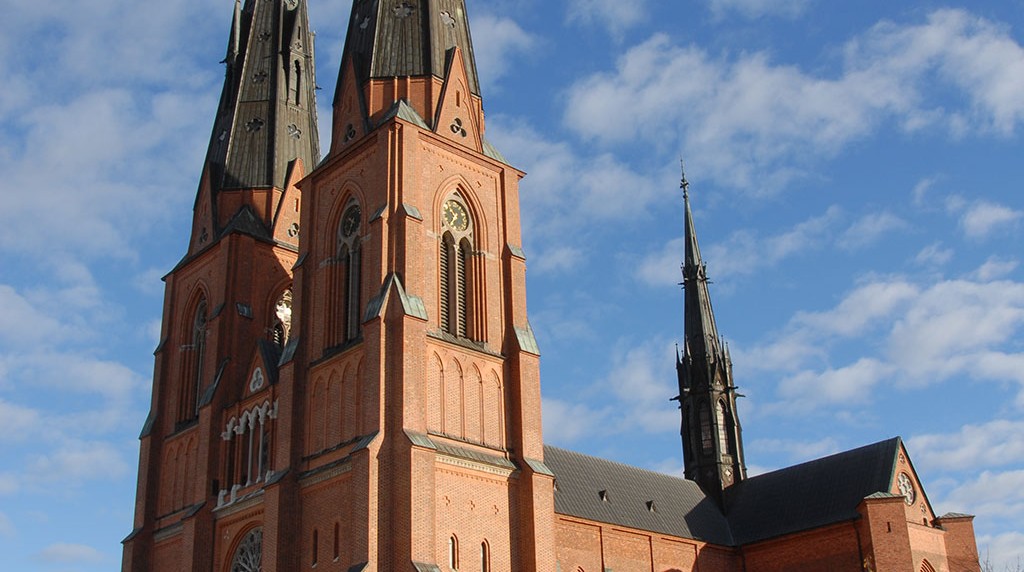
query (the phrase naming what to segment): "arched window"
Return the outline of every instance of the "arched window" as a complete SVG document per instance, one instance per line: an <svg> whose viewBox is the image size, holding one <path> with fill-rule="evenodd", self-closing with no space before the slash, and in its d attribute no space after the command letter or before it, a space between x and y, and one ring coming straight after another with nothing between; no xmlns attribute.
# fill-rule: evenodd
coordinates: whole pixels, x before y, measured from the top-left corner
<svg viewBox="0 0 1024 572"><path fill-rule="evenodd" d="M480 554L481 564L480 568L481 572L490 572L490 554L489 547L486 541L483 541L480 546Z"/></svg>
<svg viewBox="0 0 1024 572"><path fill-rule="evenodd" d="M318 530L314 529L312 536L312 556L311 563L314 567L318 562L318 553L319 543Z"/></svg>
<svg viewBox="0 0 1024 572"><path fill-rule="evenodd" d="M449 558L449 568L452 570L458 570L458 540L454 535L449 538L448 550Z"/></svg>
<svg viewBox="0 0 1024 572"><path fill-rule="evenodd" d="M457 194L443 203L442 222L443 231L440 245L439 260L439 269L440 325L442 330L455 337L479 340L483 338L482 321L476 320L475 303L476 269L474 265L474 232L473 221L466 206Z"/></svg>
<svg viewBox="0 0 1024 572"><path fill-rule="evenodd" d="M331 279L330 292L332 303L329 337L329 346L338 346L357 339L359 335L360 315L361 259L360 242L362 215L359 205L352 202L345 210L338 228L337 237L337 247Z"/></svg>
<svg viewBox="0 0 1024 572"><path fill-rule="evenodd" d="M292 80L289 86L289 102L299 107L300 103L302 73L301 63L297 60L293 62L293 75Z"/></svg>
<svg viewBox="0 0 1024 572"><path fill-rule="evenodd" d="M727 431L728 425L726 421L726 417L727 415L725 406L722 401L718 401L716 406L717 428L719 436L719 450L720 454L726 454L730 452L730 439Z"/></svg>
<svg viewBox="0 0 1024 572"><path fill-rule="evenodd" d="M286 289L275 304L274 313L274 323L271 331L272 339L276 345L283 348L290 336L292 320L292 289Z"/></svg>
<svg viewBox="0 0 1024 572"><path fill-rule="evenodd" d="M921 572L935 572L935 568L930 564L930 562L926 559L922 561Z"/></svg>
<svg viewBox="0 0 1024 572"><path fill-rule="evenodd" d="M701 449L704 454L709 453L713 451L714 442L709 407L706 403L700 408Z"/></svg>
<svg viewBox="0 0 1024 572"><path fill-rule="evenodd" d="M248 533L239 545L233 558L230 572L262 572L261 558L262 554L262 528L255 528Z"/></svg>
<svg viewBox="0 0 1024 572"><path fill-rule="evenodd" d="M188 421L197 417L203 384L202 374L205 355L208 313L206 298L200 298L193 316L190 335L190 343L184 346L185 361L183 370L185 373L179 397L179 408L178 417L179 421Z"/></svg>

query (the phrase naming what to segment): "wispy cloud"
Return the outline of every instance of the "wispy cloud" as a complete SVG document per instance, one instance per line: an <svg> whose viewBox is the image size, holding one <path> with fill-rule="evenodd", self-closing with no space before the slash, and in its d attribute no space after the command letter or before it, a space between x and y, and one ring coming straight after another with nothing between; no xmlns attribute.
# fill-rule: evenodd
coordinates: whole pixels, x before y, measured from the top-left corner
<svg viewBox="0 0 1024 572"><path fill-rule="evenodd" d="M776 191L819 159L832 157L853 142L875 133L882 125L893 124L909 133L935 127L957 136L967 132L1013 134L1024 121L1024 50L1002 27L962 10L942 10L931 13L923 23L905 26L886 21L847 43L838 75L813 74L795 66L776 62L768 53L744 53L735 57L715 56L696 46L682 46L661 34L625 52L614 71L596 74L578 81L569 92L564 123L582 137L611 145L630 141L679 141L689 160L701 165L716 182L757 194ZM969 104L951 107L930 97L940 86L957 90Z"/></svg>
<svg viewBox="0 0 1024 572"><path fill-rule="evenodd" d="M1024 211L1016 210L1006 206L986 201L981 201L969 206L962 216L960 223L965 234L971 239L984 239L999 231L1016 225L1024 216Z"/></svg>
<svg viewBox="0 0 1024 572"><path fill-rule="evenodd" d="M42 562L50 564L74 564L78 565L83 564L102 563L106 561L108 557L93 547L81 544L63 543L56 543L48 546L36 555L36 559Z"/></svg>
<svg viewBox="0 0 1024 572"><path fill-rule="evenodd" d="M730 13L734 13L749 19L755 19L768 15L772 15L792 18L803 14L814 0L709 0L709 7L715 17L721 18Z"/></svg>
<svg viewBox="0 0 1024 572"><path fill-rule="evenodd" d="M483 89L488 90L496 88L509 69L509 62L516 55L530 52L539 44L539 39L521 28L514 20L488 13L484 13L474 17L472 22L474 35L474 52Z"/></svg>
<svg viewBox="0 0 1024 572"><path fill-rule="evenodd" d="M847 229L839 239L838 246L846 250L856 250L864 248L875 243L888 234L907 229L910 225L903 219L887 211L866 215Z"/></svg>
<svg viewBox="0 0 1024 572"><path fill-rule="evenodd" d="M635 0L628 2L624 2L617 0L570 0L567 6L566 19L570 22L603 26L614 36L619 36L625 31L643 22L649 12L647 8L648 0Z"/></svg>
<svg viewBox="0 0 1024 572"><path fill-rule="evenodd" d="M924 434L914 436L908 440L908 446L913 452L916 466L923 470L960 470L974 472L978 467L993 468L1011 466L1019 466L1024 463L1024 421L999 419L979 425L964 425L958 432Z"/></svg>

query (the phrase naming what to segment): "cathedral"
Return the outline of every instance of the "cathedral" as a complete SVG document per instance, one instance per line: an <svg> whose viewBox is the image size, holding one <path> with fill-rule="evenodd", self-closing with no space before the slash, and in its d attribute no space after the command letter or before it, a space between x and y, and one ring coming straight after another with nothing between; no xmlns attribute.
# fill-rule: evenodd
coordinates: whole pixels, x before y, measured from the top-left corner
<svg viewBox="0 0 1024 572"><path fill-rule="evenodd" d="M897 438L758 476L747 475L731 360L717 330L685 181L684 344L676 363L685 474L676 478L545 445L541 429L540 352L528 319L518 189L522 176L486 139L483 103L464 0L354 0L333 103L331 148L320 157L313 41L305 0L236 0L227 51L225 82L200 178L187 253L167 277L160 345L156 348L151 411L142 430L134 529L124 541L123 572L294 572L302 570L408 572L770 572L779 571L979 572L971 515L934 513L905 445Z"/></svg>

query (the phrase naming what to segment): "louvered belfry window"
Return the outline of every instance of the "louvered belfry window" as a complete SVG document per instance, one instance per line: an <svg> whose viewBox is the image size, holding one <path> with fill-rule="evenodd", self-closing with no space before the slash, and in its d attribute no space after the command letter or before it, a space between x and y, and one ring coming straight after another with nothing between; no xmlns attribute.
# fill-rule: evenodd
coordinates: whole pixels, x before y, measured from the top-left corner
<svg viewBox="0 0 1024 572"><path fill-rule="evenodd" d="M474 314L474 287L478 283L474 242L474 226L467 207L457 194L445 202L441 213L442 233L439 249L439 283L440 327L442 331L461 339L480 340L484 337Z"/></svg>

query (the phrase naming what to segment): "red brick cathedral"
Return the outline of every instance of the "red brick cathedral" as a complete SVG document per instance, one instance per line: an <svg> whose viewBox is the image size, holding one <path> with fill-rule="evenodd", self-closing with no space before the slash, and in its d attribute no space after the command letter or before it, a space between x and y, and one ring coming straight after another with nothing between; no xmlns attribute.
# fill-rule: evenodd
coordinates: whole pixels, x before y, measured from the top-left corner
<svg viewBox="0 0 1024 572"><path fill-rule="evenodd" d="M971 516L934 514L907 452L898 438L764 475L747 477L730 359L718 333L687 198L685 223L685 348L677 362L686 478L671 477L543 445L538 347L528 319L518 191L522 174L486 141L481 94L464 0L355 0L335 93L330 153L321 161L316 113L313 47L305 0L237 0L230 34L225 84L201 175L187 255L167 276L161 343L156 351L152 409L143 429L134 530L124 542L124 572L293 572L301 570L435 572L979 571Z"/></svg>

